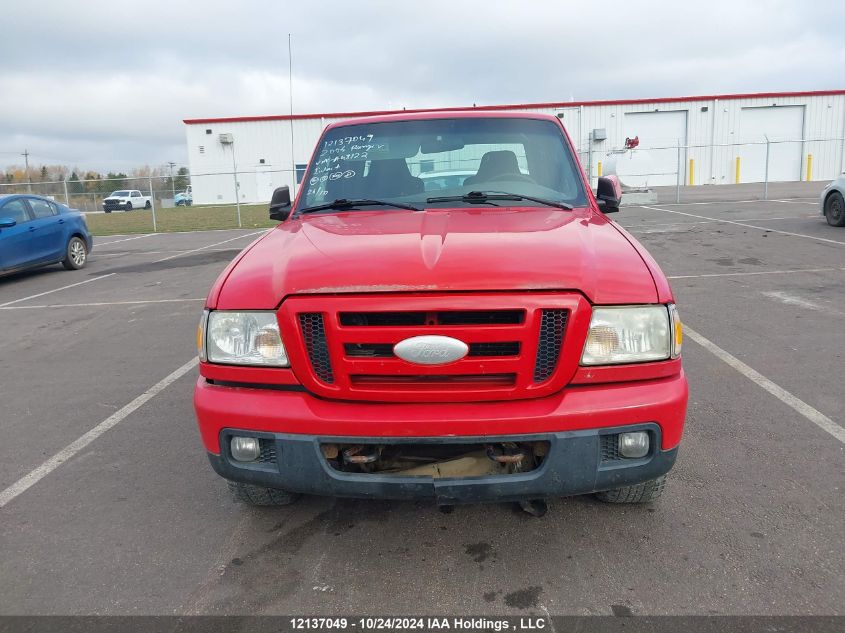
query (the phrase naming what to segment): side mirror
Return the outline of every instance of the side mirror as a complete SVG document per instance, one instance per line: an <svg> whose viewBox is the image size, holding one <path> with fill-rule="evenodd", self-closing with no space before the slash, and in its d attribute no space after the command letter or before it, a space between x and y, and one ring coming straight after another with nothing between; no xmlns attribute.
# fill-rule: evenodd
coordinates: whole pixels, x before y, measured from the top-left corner
<svg viewBox="0 0 845 633"><path fill-rule="evenodd" d="M605 213L613 213L619 211L622 197L621 184L616 176L599 177L597 187L596 198L599 208Z"/></svg>
<svg viewBox="0 0 845 633"><path fill-rule="evenodd" d="M10 217L2 217L0 220L0 229L5 228L10 228L16 225L17 223L15 219Z"/></svg>
<svg viewBox="0 0 845 633"><path fill-rule="evenodd" d="M275 189L273 193L269 207L269 219L281 221L287 219L291 211L291 204L290 191L288 186L284 186Z"/></svg>

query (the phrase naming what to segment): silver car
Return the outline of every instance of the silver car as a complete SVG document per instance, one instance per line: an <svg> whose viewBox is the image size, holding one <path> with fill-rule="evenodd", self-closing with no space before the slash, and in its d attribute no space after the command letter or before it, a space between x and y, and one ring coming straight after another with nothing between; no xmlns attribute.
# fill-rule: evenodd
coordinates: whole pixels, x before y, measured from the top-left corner
<svg viewBox="0 0 845 633"><path fill-rule="evenodd" d="M841 227L845 226L845 174L843 174L831 182L821 193L821 212L831 226Z"/></svg>

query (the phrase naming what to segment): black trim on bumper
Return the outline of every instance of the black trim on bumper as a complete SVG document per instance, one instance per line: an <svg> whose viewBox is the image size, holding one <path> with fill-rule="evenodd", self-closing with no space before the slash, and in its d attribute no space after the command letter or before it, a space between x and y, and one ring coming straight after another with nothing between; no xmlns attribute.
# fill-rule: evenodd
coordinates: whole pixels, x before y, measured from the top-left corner
<svg viewBox="0 0 845 633"><path fill-rule="evenodd" d="M346 438L264 433L226 429L221 434L222 455L208 454L212 467L221 476L230 480L307 494L379 499L401 499L432 498L442 505L465 503L507 501L586 494L647 481L668 472L674 464L678 449L660 450L660 429L656 424L647 423L620 427L515 436L408 438L385 437L365 438ZM320 451L320 443L479 443L548 441L551 449L540 467L525 473L459 478L404 477L392 475L347 473L332 469ZM653 447L649 455L641 459L602 461L600 435L647 429L650 433ZM228 453L231 435L259 437L275 441L277 463L236 463Z"/></svg>

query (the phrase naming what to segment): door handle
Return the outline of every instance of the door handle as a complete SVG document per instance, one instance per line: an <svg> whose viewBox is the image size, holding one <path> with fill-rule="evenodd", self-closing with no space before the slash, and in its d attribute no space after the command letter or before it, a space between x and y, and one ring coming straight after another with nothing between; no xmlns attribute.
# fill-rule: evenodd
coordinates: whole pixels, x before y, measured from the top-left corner
<svg viewBox="0 0 845 633"><path fill-rule="evenodd" d="M58 221L59 224L64 224L64 219L61 219L59 220Z"/></svg>
<svg viewBox="0 0 845 633"><path fill-rule="evenodd" d="M34 231L38 228L34 226L30 226L29 229L30 232Z"/></svg>

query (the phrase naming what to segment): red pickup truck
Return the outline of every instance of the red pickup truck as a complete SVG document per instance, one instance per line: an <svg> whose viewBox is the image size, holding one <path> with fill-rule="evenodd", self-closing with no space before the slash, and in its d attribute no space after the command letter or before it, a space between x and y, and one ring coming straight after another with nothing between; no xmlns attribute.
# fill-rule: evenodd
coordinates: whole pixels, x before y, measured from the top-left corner
<svg viewBox="0 0 845 633"><path fill-rule="evenodd" d="M620 188L615 178L600 178L594 195L559 119L538 114L470 111L378 116L329 125L319 141L295 201L285 186L274 191L269 217L282 221L242 251L219 276L208 296L198 332L200 374L193 397L200 431L213 469L228 481L238 499L260 505L290 503L299 493L385 499L433 498L439 505L491 501L527 502L560 496L592 493L609 502L645 502L657 498L675 461L685 419L688 389L681 363L682 330L669 284L654 260L634 238L605 215L619 210Z"/></svg>

